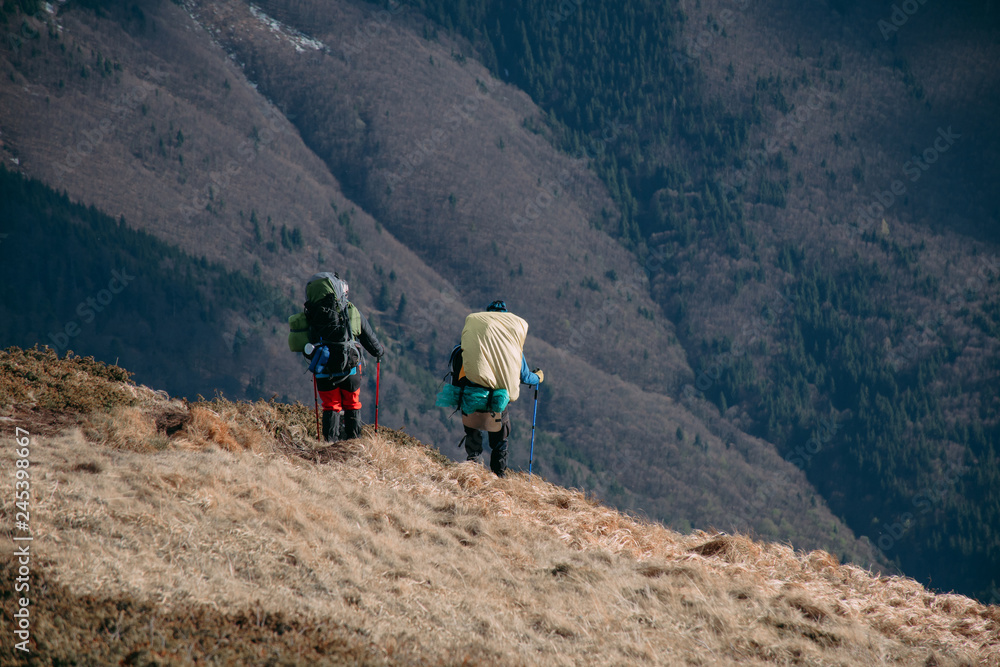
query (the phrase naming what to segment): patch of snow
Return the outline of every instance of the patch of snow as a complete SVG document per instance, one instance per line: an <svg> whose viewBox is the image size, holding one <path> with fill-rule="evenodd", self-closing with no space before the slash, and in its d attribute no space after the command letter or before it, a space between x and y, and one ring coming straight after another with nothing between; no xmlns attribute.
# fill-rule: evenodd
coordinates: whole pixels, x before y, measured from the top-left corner
<svg viewBox="0 0 1000 667"><path fill-rule="evenodd" d="M10 158L11 162L12 162L16 165L19 166L20 164L19 158Z"/></svg>
<svg viewBox="0 0 1000 667"><path fill-rule="evenodd" d="M303 53L308 49L319 51L325 50L325 45L319 40L314 39L297 30L284 25L279 21L269 16L255 5L251 4L250 9L251 14L267 27L273 33L279 38L284 37L288 42L292 44L298 53Z"/></svg>

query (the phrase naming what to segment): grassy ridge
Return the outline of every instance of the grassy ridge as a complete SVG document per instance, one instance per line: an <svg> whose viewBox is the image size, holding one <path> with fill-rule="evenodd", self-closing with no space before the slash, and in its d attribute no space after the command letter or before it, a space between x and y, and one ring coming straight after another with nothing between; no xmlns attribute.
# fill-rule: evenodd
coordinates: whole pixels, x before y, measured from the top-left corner
<svg viewBox="0 0 1000 667"><path fill-rule="evenodd" d="M738 536L697 532L687 536L621 514L577 493L517 473L502 481L477 464L453 464L415 440L390 429L318 450L302 427L308 408L261 402L183 404L148 389L121 386L127 401L82 416L82 428L32 436L33 616L34 664L59 664L62 659L193 664L244 662L367 664L645 664L703 660L708 652L720 664L848 663L957 665L998 660L999 610L956 595L934 595L910 579L876 577L820 551L804 553ZM0 385L0 415L40 434L36 415ZM0 355L0 380L31 362L31 356L14 349ZM13 515L12 477L0 479L0 515ZM81 369L62 359L50 365L55 376ZM21 658L5 643L3 659L14 665ZM0 449L4 465L14 457L13 446ZM93 369L102 381L118 372Z"/></svg>

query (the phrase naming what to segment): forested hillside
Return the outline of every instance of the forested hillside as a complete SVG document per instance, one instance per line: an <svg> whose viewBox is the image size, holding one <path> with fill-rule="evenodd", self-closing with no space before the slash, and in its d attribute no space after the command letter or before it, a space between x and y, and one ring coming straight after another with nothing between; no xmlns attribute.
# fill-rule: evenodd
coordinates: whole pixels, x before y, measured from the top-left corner
<svg viewBox="0 0 1000 667"><path fill-rule="evenodd" d="M879 567L882 557L832 515L798 469L779 458L771 445L716 419L700 417L671 397L692 376L670 322L658 312L646 286L669 258L656 256L642 263L596 225L617 206L585 162L561 153L521 123L543 116L524 92L492 78L480 64L449 55L451 46L416 36L427 21L412 13L393 15L383 43L361 45L361 54L347 63L331 48L371 20L360 5L336 3L320 14L329 31L310 35L240 1L186 5L153 2L58 6L10 19L33 36L0 48L0 152L15 170L61 188L70 199L110 213L117 226L143 230L183 252L274 286L276 296L212 313L222 320L186 329L176 356L148 355L137 367L141 383L166 386L179 373L201 378L198 393L209 396L221 385L232 398L276 396L313 403L310 379L284 342L285 319L299 306L304 278L319 269L340 271L351 284L351 297L370 318L389 350L381 365L380 421L435 443L450 456L461 457L459 419L432 405L446 359L466 314L499 295L531 322L527 358L546 369L536 431L535 471L687 531L700 526L749 530L805 548L826 548L845 561ZM527 468L533 403L522 399L512 410L511 464ZM427 149L422 162L387 197L383 166L400 174L416 140ZM543 205L547 225L496 226L512 207ZM141 348L123 324L110 321L116 300L87 325ZM48 343L49 302L31 302L38 343ZM79 333L74 351L114 362L117 356ZM373 420L375 377L369 364L362 396L366 420ZM23 273L45 247L25 244L10 271ZM102 235L108 253L128 253L128 235ZM221 349L218 368L203 363L200 349Z"/></svg>
<svg viewBox="0 0 1000 667"><path fill-rule="evenodd" d="M188 254L93 208L76 204L46 186L0 167L0 216L3 236L0 248L7 259L0 264L0 341L20 346L47 345L64 354L71 350L129 364L145 377L156 377L172 392L193 398L210 383L220 392L243 397L246 389L239 380L246 353L239 339L227 342L218 332L226 330L232 314L252 311L256 304L280 301L287 311L293 304L262 282ZM12 259L18 257L33 257L30 265ZM164 362L184 358L185 364Z"/></svg>
<svg viewBox="0 0 1000 667"><path fill-rule="evenodd" d="M519 84L548 115L543 130L564 151L588 156L621 210L609 229L640 255L666 243L676 278L663 280L653 291L675 320L689 354L696 360L696 381L683 392L689 400L706 399L750 432L774 442L785 457L803 468L834 508L859 534L869 535L904 571L924 581L990 598L1000 569L1000 415L998 338L1000 334L1000 267L994 247L975 242L959 251L968 257L958 276L949 275L955 248L930 248L921 228L898 230L895 222L928 224L909 211L895 210L892 236L884 220L855 217L850 205L830 211L827 223L856 243L854 249L829 247L829 233L808 237L784 232L781 221L801 214L787 209L789 197L810 198L803 171L794 172L800 143L811 153L805 161L826 168L819 186L832 192L839 190L834 155L845 142L858 143L855 132L841 131L835 115L826 126L833 145L816 148L802 126L817 115L831 115L857 85L849 65L867 59L862 40L817 30L818 43L784 42L761 58L725 65L715 44L771 15L742 3L681 4L639 1L620 4L412 1L443 28L463 34L495 74ZM932 104L949 104L931 80L920 82L907 59L931 32L898 36L890 26L892 79L901 79L906 93L890 103L933 119ZM689 307L702 293L687 277L704 273L723 301L735 300L747 284L768 285L748 337L747 326L718 333L711 313ZM849 27L878 14L840 2L829 10L811 9L808 19ZM976 3L959 4L941 18L952 30L981 31L985 14ZM863 158L873 147L860 147L860 161L847 176L858 185L882 175ZM936 133L933 161L959 139L951 128ZM954 220L956 230L985 239L995 238L987 226ZM616 136L591 155L587 147L609 126ZM982 139L995 146L996 125L976 127ZM988 179L971 174L964 190ZM836 433L826 436L822 423L836 422ZM923 149L914 131L912 151Z"/></svg>
<svg viewBox="0 0 1000 667"><path fill-rule="evenodd" d="M415 0L411 3L443 26L468 38L492 73L523 88L548 115L545 126L536 130L552 133L551 140L569 154L587 157L620 208L620 216L608 220L608 230L633 247L661 232L676 232L688 244L697 236L722 236L737 253L741 242L748 242L740 199L725 191L717 173L735 161L745 146L750 125L761 120L759 105L767 98L762 93L749 113L733 114L705 94L701 75L688 59L676 57L685 15L675 2L511 2L432 0ZM759 197L771 200L784 197L780 185L769 184Z"/></svg>
<svg viewBox="0 0 1000 667"><path fill-rule="evenodd" d="M300 295L302 277L320 267L342 269L393 351L383 364L384 418L436 442L457 441L457 428L431 403L464 314L501 295L531 322L528 359L547 369L538 438L544 475L681 528L738 526L870 563L881 549L902 571L932 585L991 599L1000 567L1000 426L1000 266L995 239L998 131L990 107L1000 96L989 66L998 58L995 26L974 3L924 5L887 39L878 28L892 8L854 3L728 2L389 2L282 0L167 3L148 1L3 7L11 38L3 44L2 155L15 167L110 213L109 247L146 246L123 234L132 224L186 253L156 275L199 304L179 324L199 342L219 333L252 346L247 350L192 357L208 383L232 370L237 395L312 398L281 341L283 321ZM53 315L26 315L19 326L41 341L79 316L71 309L108 286L114 249ZM72 338L99 333L101 354L145 346L115 338L117 323L105 322ZM515 408L515 438L526 444L531 405ZM76 281L71 264L54 266L55 288ZM69 160L98 129L103 132L77 168ZM174 306L165 295L149 294L147 303L157 311ZM263 318L247 303L244 296L269 304ZM17 246L27 259L40 254L38 243Z"/></svg>

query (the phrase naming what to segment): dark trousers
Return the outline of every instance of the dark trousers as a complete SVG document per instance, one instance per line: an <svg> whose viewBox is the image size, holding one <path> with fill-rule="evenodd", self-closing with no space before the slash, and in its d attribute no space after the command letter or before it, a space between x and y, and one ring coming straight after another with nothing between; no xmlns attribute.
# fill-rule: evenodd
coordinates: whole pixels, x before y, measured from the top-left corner
<svg viewBox="0 0 1000 667"><path fill-rule="evenodd" d="M510 426L508 411L505 409L501 414L501 429L496 432L488 432L488 440L491 451L490 468L498 477L503 477L507 469L507 449ZM468 459L473 459L479 456L483 450L483 442L482 431L468 427L464 427L466 435L465 440L465 446Z"/></svg>

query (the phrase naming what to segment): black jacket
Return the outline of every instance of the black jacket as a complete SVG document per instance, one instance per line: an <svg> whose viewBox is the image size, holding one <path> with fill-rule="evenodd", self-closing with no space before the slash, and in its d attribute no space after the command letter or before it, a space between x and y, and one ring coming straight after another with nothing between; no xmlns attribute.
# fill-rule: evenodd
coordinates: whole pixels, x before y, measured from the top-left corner
<svg viewBox="0 0 1000 667"><path fill-rule="evenodd" d="M349 309L352 308L357 312L360 320L360 332L354 332L352 326L352 332L367 351L374 357L379 358L385 354L384 347L377 338L373 329L367 319L353 304L349 304Z"/></svg>

